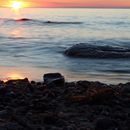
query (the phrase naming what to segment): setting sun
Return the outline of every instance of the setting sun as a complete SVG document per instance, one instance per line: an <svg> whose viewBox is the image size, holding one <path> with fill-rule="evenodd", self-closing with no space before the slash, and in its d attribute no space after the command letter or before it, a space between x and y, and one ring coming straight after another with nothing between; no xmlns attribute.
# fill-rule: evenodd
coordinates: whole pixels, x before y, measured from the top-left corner
<svg viewBox="0 0 130 130"><path fill-rule="evenodd" d="M29 3L28 3L23 0L11 0L6 4L3 6L11 8L14 10L18 11L19 9L24 8L30 7Z"/></svg>
<svg viewBox="0 0 130 130"><path fill-rule="evenodd" d="M23 7L22 2L18 1L13 1L11 5L12 8L16 10L17 10Z"/></svg>

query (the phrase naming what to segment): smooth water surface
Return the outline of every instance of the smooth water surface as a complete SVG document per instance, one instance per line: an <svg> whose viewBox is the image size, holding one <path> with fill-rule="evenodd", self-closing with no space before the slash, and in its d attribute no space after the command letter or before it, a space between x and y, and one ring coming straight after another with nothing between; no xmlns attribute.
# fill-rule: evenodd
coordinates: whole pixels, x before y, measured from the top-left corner
<svg viewBox="0 0 130 130"><path fill-rule="evenodd" d="M60 72L65 75L68 80L77 80L81 79L92 80L98 80L109 83L126 82L130 81L130 59L92 59L72 58L64 56L64 51L68 48L75 44L82 43L88 43L102 45L123 46L130 48L130 9L65 9L46 9L36 8L22 9L17 12L10 9L5 9L1 8L0 11L0 79L4 80L10 77L16 76L27 77L32 80L42 80L43 73L52 72ZM20 20L24 18L28 19Z"/></svg>

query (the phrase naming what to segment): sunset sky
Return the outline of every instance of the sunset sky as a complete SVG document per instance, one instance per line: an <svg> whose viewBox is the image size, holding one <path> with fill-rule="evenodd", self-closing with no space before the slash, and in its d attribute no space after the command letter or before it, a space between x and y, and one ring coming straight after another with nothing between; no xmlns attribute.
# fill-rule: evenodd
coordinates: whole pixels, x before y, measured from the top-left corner
<svg viewBox="0 0 130 130"><path fill-rule="evenodd" d="M24 7L130 7L130 0L15 0L16 1L22 1L23 4L24 2ZM0 6L3 7L9 7L11 2L14 1L14 0L0 0Z"/></svg>

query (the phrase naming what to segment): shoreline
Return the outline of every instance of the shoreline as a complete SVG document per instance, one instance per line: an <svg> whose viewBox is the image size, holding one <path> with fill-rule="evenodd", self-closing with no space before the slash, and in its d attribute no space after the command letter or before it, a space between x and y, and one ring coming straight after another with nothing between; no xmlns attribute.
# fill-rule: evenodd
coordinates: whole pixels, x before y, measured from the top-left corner
<svg viewBox="0 0 130 130"><path fill-rule="evenodd" d="M94 81L98 81L106 84L110 84L119 85L117 84L122 83L124 84L130 81L129 79L130 75L128 74L122 74L118 73L116 74L112 74L107 72L107 76L105 73L101 74L102 73L97 73L93 72L93 73L83 74L79 72L74 72L68 71L64 69L60 70L62 69L48 68L43 68L45 69L38 68L26 67L28 68L6 67L1 67L0 81L1 80L8 81L8 80L16 78L14 79L19 79L27 77L30 81L33 80L37 82L43 82L43 77L42 79L43 74L48 73L52 73L59 72L63 74L66 80L66 82L74 82L82 80Z"/></svg>
<svg viewBox="0 0 130 130"><path fill-rule="evenodd" d="M59 130L120 130L130 130L129 120L130 122L130 83L114 85L109 85L98 82L82 81L70 82L66 82L64 76L59 73L48 73L43 76L44 81L42 82L29 81L27 78L23 79L14 80L10 80L6 82L0 81L0 129L5 130L5 129L14 130Z"/></svg>

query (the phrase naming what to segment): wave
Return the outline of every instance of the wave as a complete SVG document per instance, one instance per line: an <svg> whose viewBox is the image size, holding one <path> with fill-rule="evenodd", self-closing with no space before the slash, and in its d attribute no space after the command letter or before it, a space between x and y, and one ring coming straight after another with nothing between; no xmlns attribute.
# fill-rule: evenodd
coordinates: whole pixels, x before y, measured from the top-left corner
<svg viewBox="0 0 130 130"><path fill-rule="evenodd" d="M98 22L100 21L95 21L94 24L104 25L117 26L128 26L130 23L129 21L122 21L124 20L120 21L121 20L117 21L102 21Z"/></svg>
<svg viewBox="0 0 130 130"><path fill-rule="evenodd" d="M104 72L109 72L121 74L130 74L130 69L110 69L108 70L104 70Z"/></svg>
<svg viewBox="0 0 130 130"><path fill-rule="evenodd" d="M5 23L10 22L20 23L24 23L37 24L43 25L48 24L54 24L52 25L57 24L55 25L64 24L81 24L84 22L77 22L73 21L75 22L71 21L50 21L38 20L26 18L14 19L9 19L3 18L5 19L0 19L0 21L4 22L2 23L7 22Z"/></svg>

